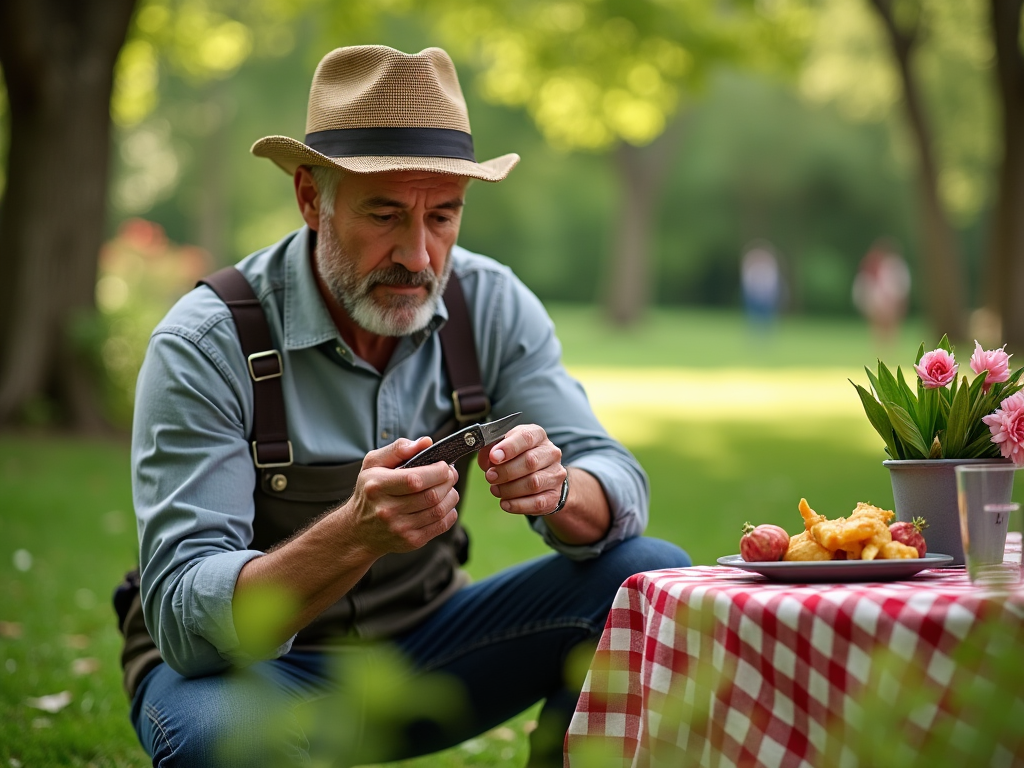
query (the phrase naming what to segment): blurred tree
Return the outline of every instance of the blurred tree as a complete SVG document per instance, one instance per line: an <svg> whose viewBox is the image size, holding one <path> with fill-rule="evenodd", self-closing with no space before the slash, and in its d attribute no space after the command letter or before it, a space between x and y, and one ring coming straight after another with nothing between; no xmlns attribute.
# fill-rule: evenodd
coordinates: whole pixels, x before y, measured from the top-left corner
<svg viewBox="0 0 1024 768"><path fill-rule="evenodd" d="M109 107L114 65L125 38L135 0L0 0L0 64L3 68L10 113L6 187L0 217L0 391L0 425L8 423L28 407L55 405L69 422L82 429L98 429L101 423L90 365L69 330L74 319L93 313L97 258L103 234L110 137Z"/></svg>
<svg viewBox="0 0 1024 768"><path fill-rule="evenodd" d="M139 5L126 42L136 0L95 1L43 0L31 3L0 0L0 64L3 68L10 107L10 135L5 192L0 220L0 272L5 278L0 289L0 426L25 418L60 422L87 432L104 427L90 346L98 259L105 224L111 116L121 127L140 123L157 105L160 61L186 75L196 87L230 76L251 54L255 40L269 54L288 50L293 36L285 23L306 5L302 0L253 2L230 0L146 0ZM208 88L212 128L206 154L209 193L199 207L207 212L205 243L215 248L223 231L216 190L223 184L216 128L226 122L225 110L217 111L217 88Z"/></svg>
<svg viewBox="0 0 1024 768"><path fill-rule="evenodd" d="M754 0L564 0L555 3L540 0L436 0L418 5L453 55L474 64L484 98L500 104L525 108L549 142L560 149L613 153L620 184L616 245L604 282L609 318L621 325L638 320L651 296L650 244L659 195L681 133L680 109L701 91L710 73L724 66L768 73L794 72L811 26L811 10L799 0L760 2Z"/></svg>
<svg viewBox="0 0 1024 768"><path fill-rule="evenodd" d="M1005 339L1013 349L1024 350L1024 0L990 0L990 16L996 59L996 88L1001 108L1002 155L998 178L997 197L993 219L986 296L988 306L1002 321Z"/></svg>
<svg viewBox="0 0 1024 768"><path fill-rule="evenodd" d="M966 0L954 3L937 0L827 0L822 13L819 50L812 52L803 80L804 91L814 99L836 99L851 116L862 119L881 119L901 100L918 171L922 249L918 272L925 276L924 296L931 324L939 332L967 338L967 282L956 231L976 221L988 209L992 209L982 302L1001 328L1002 338L1019 350L1024 346L1024 217L1019 213L1024 207L1024 63L1021 0ZM859 11L868 7L879 28ZM989 341L995 341L1001 333L993 327Z"/></svg>
<svg viewBox="0 0 1024 768"><path fill-rule="evenodd" d="M942 202L940 191L940 170L934 148L935 138L922 87L915 71L915 51L926 31L925 0L869 0L883 22L902 85L904 109L917 149L922 228L923 271L927 281L925 306L932 326L955 339L964 339L966 335L966 297L963 289L965 273L954 231Z"/></svg>

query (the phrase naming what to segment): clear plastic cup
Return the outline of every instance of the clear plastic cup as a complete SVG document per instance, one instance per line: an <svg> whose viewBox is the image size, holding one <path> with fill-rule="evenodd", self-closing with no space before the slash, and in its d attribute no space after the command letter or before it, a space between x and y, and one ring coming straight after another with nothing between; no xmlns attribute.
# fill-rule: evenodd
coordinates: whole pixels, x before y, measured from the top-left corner
<svg viewBox="0 0 1024 768"><path fill-rule="evenodd" d="M1020 584L1022 576L1021 547L1022 516L1020 506L1012 497L1013 482L1017 468L1012 465L990 465L959 466L955 468L962 540L968 574L972 583L988 586L1002 586L1011 587Z"/></svg>

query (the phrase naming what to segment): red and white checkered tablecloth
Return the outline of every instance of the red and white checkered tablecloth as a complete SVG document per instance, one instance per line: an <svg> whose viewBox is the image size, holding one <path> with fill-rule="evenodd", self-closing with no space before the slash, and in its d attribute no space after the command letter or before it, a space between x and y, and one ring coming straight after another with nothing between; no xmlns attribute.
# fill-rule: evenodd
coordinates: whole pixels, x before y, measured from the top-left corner
<svg viewBox="0 0 1024 768"><path fill-rule="evenodd" d="M913 686L923 697L902 726L906 745L925 744L930 728L963 728L969 737L973 726L953 692L980 679L1000 676L988 665L961 660L964 639L991 618L1007 629L1024 666L1024 588L1006 595L971 586L963 569L927 570L906 581L812 585L779 584L731 567L694 567L636 574L619 589L566 738L565 765L814 768L829 765L858 765L849 741L863 737L849 724L861 721L868 689L895 701L900 668L920 671ZM1010 692L1019 727L1014 743L996 746L993 765L1024 766L1024 691ZM983 683L998 691L1001 680L983 679Z"/></svg>

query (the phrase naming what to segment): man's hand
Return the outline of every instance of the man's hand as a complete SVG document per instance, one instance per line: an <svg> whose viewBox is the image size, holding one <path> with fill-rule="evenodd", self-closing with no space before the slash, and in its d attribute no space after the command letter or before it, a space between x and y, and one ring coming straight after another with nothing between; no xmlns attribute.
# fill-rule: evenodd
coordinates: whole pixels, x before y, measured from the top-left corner
<svg viewBox="0 0 1024 768"><path fill-rule="evenodd" d="M369 452L364 459L352 497L343 506L355 527L356 539L369 554L376 557L393 552L407 552L421 547L434 538L450 529L457 519L456 505L460 497L454 487L459 475L454 468L443 462L415 468L397 468L404 462L432 444L431 438L423 437L416 441L401 439L381 449Z"/></svg>
<svg viewBox="0 0 1024 768"><path fill-rule="evenodd" d="M561 463L562 451L551 442L543 428L537 425L519 425L508 432L503 439L479 452L478 462L491 486L491 493L500 499L500 507L508 513L533 516L546 515L556 509L568 471ZM611 526L611 514L603 488L595 477L582 469L573 467L569 494L564 508L556 514L542 518L555 536L565 544L582 545L597 542L606 535Z"/></svg>
<svg viewBox="0 0 1024 768"><path fill-rule="evenodd" d="M307 625L324 610L355 586L378 558L389 553L413 551L452 527L457 517L458 494L453 487L458 478L457 471L443 462L410 469L398 469L399 465L432 444L431 438L425 437L415 441L401 439L381 449L369 452L364 459L353 494L342 506L325 515L294 538L245 564L236 581L235 600L268 589L284 590L296 603L295 613L282 617L281 625L259 642L272 649Z"/></svg>
<svg viewBox="0 0 1024 768"><path fill-rule="evenodd" d="M514 427L504 438L478 454L478 463L491 487L492 494L501 499L500 505L503 510L514 514L539 515L550 512L557 506L567 471L561 464L561 450L550 441L543 427L531 424Z"/></svg>

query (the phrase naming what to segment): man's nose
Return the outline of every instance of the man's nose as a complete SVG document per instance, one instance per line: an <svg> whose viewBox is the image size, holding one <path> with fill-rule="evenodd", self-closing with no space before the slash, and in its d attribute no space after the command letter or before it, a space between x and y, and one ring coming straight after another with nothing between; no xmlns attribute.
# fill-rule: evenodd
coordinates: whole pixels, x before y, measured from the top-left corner
<svg viewBox="0 0 1024 768"><path fill-rule="evenodd" d="M419 272L427 268L430 263L430 255L428 249L428 233L426 225L422 222L412 221L405 227L399 242L392 255L392 260L403 265L411 272Z"/></svg>

